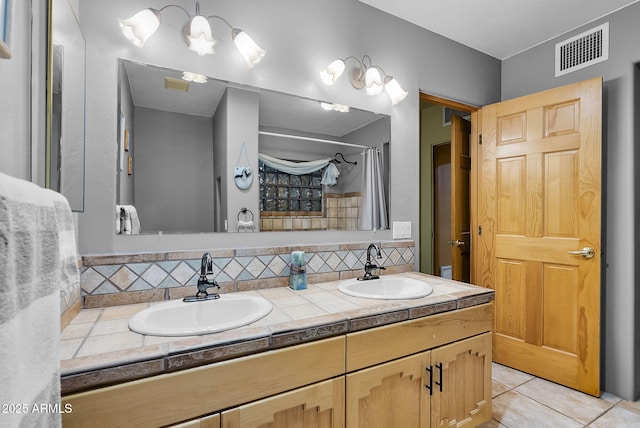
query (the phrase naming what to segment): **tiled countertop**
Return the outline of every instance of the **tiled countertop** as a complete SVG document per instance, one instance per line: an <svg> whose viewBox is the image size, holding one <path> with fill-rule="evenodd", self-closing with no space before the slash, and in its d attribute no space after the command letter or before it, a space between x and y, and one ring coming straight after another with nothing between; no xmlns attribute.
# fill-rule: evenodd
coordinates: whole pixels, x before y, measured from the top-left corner
<svg viewBox="0 0 640 428"><path fill-rule="evenodd" d="M61 333L61 381L63 394L114 384L289 346L313 341L351 332L486 303L494 299L493 290L415 272L397 274L426 281L433 286L433 293L424 298L407 300L378 300L358 298L345 295L338 290L341 280L309 285L307 289L297 291L284 287L245 292L268 298L273 304L273 310L269 315L250 325L223 332L205 335L184 337L163 337L142 335L129 330L128 321L135 313L157 303L150 303L82 310Z"/></svg>

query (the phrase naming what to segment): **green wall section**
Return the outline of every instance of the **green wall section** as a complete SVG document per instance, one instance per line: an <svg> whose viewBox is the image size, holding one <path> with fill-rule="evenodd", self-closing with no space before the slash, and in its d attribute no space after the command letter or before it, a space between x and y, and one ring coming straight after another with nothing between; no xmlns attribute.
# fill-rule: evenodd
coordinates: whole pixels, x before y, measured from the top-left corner
<svg viewBox="0 0 640 428"><path fill-rule="evenodd" d="M450 125L443 126L443 106L422 102L420 113L420 233L420 243L421 247L419 269L422 273L434 274L433 269L433 193L432 189L433 183L433 145L449 142L451 138Z"/></svg>

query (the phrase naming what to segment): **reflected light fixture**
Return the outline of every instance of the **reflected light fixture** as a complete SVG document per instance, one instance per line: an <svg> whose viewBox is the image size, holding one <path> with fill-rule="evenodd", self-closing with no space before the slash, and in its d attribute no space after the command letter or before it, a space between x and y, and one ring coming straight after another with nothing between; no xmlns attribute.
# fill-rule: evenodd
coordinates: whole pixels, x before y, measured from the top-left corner
<svg viewBox="0 0 640 428"><path fill-rule="evenodd" d="M320 72L320 78L323 83L328 86L333 85L346 69L346 62L349 60L356 60L357 65L350 69L349 74L350 82L355 89L364 89L368 95L377 95L383 92L387 93L393 105L397 104L405 98L408 94L392 76L386 74L380 66L374 65L368 55L364 55L361 59L351 56L344 59L338 59L332 62Z"/></svg>
<svg viewBox="0 0 640 428"><path fill-rule="evenodd" d="M343 113L346 113L350 111L350 107L346 105L341 104L333 103L320 102L320 106L325 110L330 111L335 111Z"/></svg>
<svg viewBox="0 0 640 428"><path fill-rule="evenodd" d="M234 28L225 18L215 15L205 16L200 13L199 2L196 2L195 12L193 16L182 6L170 4L159 9L147 8L126 19L119 19L120 28L125 37L135 45L142 47L149 37L153 35L160 25L162 19L161 14L166 8L174 7L183 11L188 16L188 21L183 29L183 37L188 48L202 56L215 53L213 48L217 42L212 35L210 20L215 19L222 21L231 31L231 37L236 47L245 59L250 69L263 58L266 52L258 46L248 34L239 28Z"/></svg>
<svg viewBox="0 0 640 428"><path fill-rule="evenodd" d="M185 71L183 73L182 80L198 83L206 83L208 79L207 78L207 77L201 74Z"/></svg>

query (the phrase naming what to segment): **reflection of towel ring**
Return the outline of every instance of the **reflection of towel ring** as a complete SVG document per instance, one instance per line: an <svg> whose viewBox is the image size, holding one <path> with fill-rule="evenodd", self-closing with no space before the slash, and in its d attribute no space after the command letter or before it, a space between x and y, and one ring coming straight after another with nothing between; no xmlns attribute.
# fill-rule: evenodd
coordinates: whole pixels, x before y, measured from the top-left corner
<svg viewBox="0 0 640 428"><path fill-rule="evenodd" d="M237 231L240 232L241 228L246 231L246 230L250 229L255 232L255 228L253 220L254 220L254 216L251 210L247 209L248 208L242 207L237 216L237 220L238 224L237 227ZM243 216L243 220L240 219L241 214Z"/></svg>

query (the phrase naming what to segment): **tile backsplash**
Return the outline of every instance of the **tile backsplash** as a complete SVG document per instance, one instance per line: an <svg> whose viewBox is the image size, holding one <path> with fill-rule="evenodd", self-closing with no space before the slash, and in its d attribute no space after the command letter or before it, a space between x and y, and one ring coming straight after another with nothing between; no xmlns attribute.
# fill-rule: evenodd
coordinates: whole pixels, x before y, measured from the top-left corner
<svg viewBox="0 0 640 428"><path fill-rule="evenodd" d="M202 254L208 250L179 252L99 256L84 256L81 272L81 289L85 308L100 307L177 298L194 293L195 287L199 274ZM220 285L222 292L228 292L284 286L288 285L290 253L295 250L305 251L306 268L309 282L321 282L349 278L362 274L368 242L301 246L210 250L213 260L213 276ZM388 273L414 271L415 255L415 244L413 240L381 241L383 259L375 259L376 263L386 268Z"/></svg>

